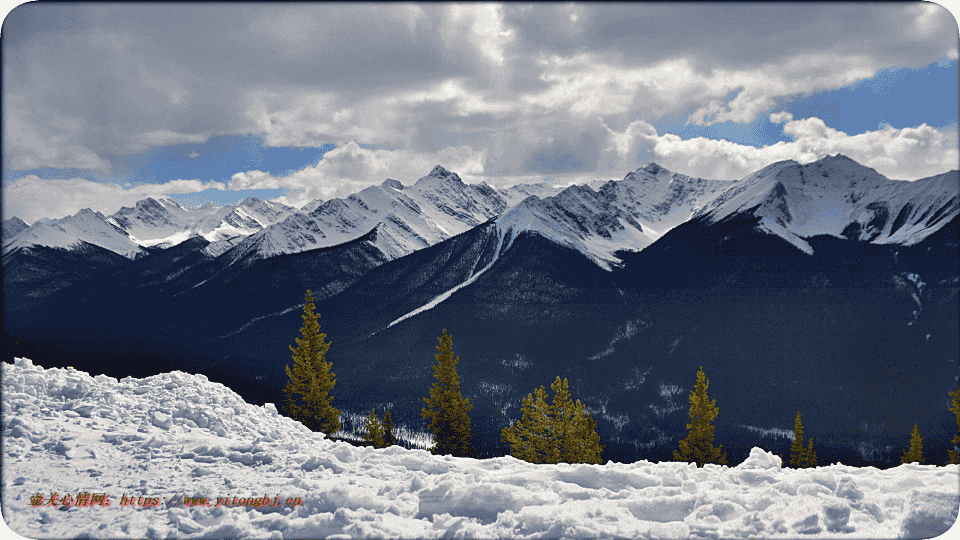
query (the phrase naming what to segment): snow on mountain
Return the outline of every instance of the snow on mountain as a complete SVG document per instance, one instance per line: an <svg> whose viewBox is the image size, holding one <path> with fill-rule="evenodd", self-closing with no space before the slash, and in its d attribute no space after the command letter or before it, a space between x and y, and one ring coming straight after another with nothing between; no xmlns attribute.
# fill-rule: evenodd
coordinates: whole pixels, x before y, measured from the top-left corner
<svg viewBox="0 0 960 540"><path fill-rule="evenodd" d="M297 209L282 204L251 197L236 206L225 206L209 203L198 208L187 209L168 198L148 198L137 202L134 208L125 207L108 218L111 223L124 230L141 245L167 247L177 244L193 236L202 236L209 241L214 242L238 236L247 236L286 217Z"/></svg>
<svg viewBox="0 0 960 540"><path fill-rule="evenodd" d="M559 194L565 187L555 186L550 182L544 182L529 184L518 184L508 188L498 190L498 192L507 202L508 206L512 207L530 196L534 195L542 199L548 197Z"/></svg>
<svg viewBox="0 0 960 540"><path fill-rule="evenodd" d="M647 235L656 239L671 229L689 220L698 210L738 182L732 181L707 180L672 172L652 162L627 174L623 180L606 182L597 191L614 200L616 206L639 222L645 229Z"/></svg>
<svg viewBox="0 0 960 540"><path fill-rule="evenodd" d="M535 196L530 196L503 214L496 222L502 231L510 231L512 238L523 231L533 231L559 244L573 248L586 255L599 265L609 270L620 260L613 254L620 250L640 250L652 243L655 239L646 233L641 225L630 215L618 208L610 198L606 197L587 186L573 185L554 196L541 199Z"/></svg>
<svg viewBox="0 0 960 540"><path fill-rule="evenodd" d="M359 447L329 440L280 414L274 404L251 405L230 389L203 376L176 371L143 378L114 378L70 369L45 369L19 357L12 364L2 363L3 515L8 528L28 538L388 538L592 538L789 537L820 538L931 538L949 532L957 517L957 466L905 464L885 470L835 464L809 469L784 468L780 457L755 446L746 460L735 466L673 462L582 464L532 464L509 456L481 459L433 455L422 449ZM408 430L398 431L398 438L409 445Z"/></svg>
<svg viewBox="0 0 960 540"><path fill-rule="evenodd" d="M308 213L298 212L244 239L230 254L234 261L253 253L262 258L332 246L352 240L380 225L375 245L391 260L444 240L497 216L508 206L500 193L485 184L471 185L463 183L459 176L438 165L428 175L421 178L412 186L405 186L397 180L390 179L342 199L329 200Z"/></svg>
<svg viewBox="0 0 960 540"><path fill-rule="evenodd" d="M128 236L126 232L110 222L101 213L83 209L74 215L51 222L39 221L32 226L22 230L15 237L3 244L4 253L23 247L42 246L67 249L79 246L83 241L109 250L129 258L134 258L144 252L140 245Z"/></svg>
<svg viewBox="0 0 960 540"><path fill-rule="evenodd" d="M305 204L299 208L300 212L309 213L313 211L325 202L321 199L316 199Z"/></svg>
<svg viewBox="0 0 960 540"><path fill-rule="evenodd" d="M696 215L708 215L713 223L735 213L743 212L755 207L754 215L762 217L761 226L764 230L785 238L810 253L810 248L803 239L818 235L830 235L877 243L913 244L932 234L960 212L958 170L911 182L892 180L840 154L803 165L791 160L771 164L739 181L699 211Z"/></svg>
<svg viewBox="0 0 960 540"><path fill-rule="evenodd" d="M639 251L652 243L668 230L688 220L693 213L733 183L726 181L710 181L670 172L653 162L646 166L629 173L621 181L596 182L591 185L575 185L565 188L553 188L545 184L514 186L515 194L529 191L552 195L543 196L535 194L527 197L503 214L498 220L499 227L516 232L533 231L555 242L578 250L602 267L609 270L620 261L614 254L618 251Z"/></svg>
<svg viewBox="0 0 960 540"><path fill-rule="evenodd" d="M11 239L23 230L30 226L17 217L15 217L2 221L2 236L0 236L4 242Z"/></svg>

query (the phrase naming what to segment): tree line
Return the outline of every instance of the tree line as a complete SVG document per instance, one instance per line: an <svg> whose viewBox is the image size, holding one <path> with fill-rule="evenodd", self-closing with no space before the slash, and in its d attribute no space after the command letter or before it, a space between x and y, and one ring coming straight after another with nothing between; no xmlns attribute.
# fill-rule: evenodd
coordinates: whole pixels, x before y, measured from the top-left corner
<svg viewBox="0 0 960 540"><path fill-rule="evenodd" d="M509 443L513 457L533 463L585 463L602 464L601 453L606 446L601 445L592 413L579 400L573 401L567 380L557 376L550 387L554 395L549 403L546 389L542 385L522 399L520 419L501 430L501 441ZM284 390L284 409L287 415L314 431L323 432L329 440L340 428L339 411L333 405L331 392L337 382L330 363L324 358L330 346L320 329L311 290L306 290L301 338L296 338L297 347L290 346L294 366L285 366L288 381ZM460 358L453 353L453 339L444 328L438 342L433 371L434 382L421 410L421 417L429 421L428 429L433 435L434 445L430 450L432 454L470 457L473 453L469 413L474 405L463 396L457 368ZM690 394L688 433L673 452L674 461L693 462L702 467L707 463L727 465L726 453L714 445L714 421L719 414L719 407L707 395L709 382L701 366L696 375L696 384ZM387 408L381 421L373 408L365 421L364 445L382 448L396 444L392 416ZM811 437L804 447L804 428L799 410L794 421L793 442L790 449L789 466L795 468L811 468L819 466ZM951 441L954 448L947 451L949 464L960 464L960 391L960 390L948 393L952 398L949 410L955 414L958 432ZM924 463L921 435L915 422L908 448L904 449L901 463ZM787 461L780 456L785 467Z"/></svg>

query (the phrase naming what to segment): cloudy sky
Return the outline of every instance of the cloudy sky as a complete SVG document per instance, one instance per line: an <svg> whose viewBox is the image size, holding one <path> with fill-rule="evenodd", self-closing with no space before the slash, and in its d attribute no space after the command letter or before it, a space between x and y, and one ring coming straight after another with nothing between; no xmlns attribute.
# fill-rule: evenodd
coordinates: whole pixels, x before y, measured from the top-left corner
<svg viewBox="0 0 960 540"><path fill-rule="evenodd" d="M186 205L213 201L228 205L253 194L298 206L312 199L342 197L389 177L410 184L440 163L469 182L485 181L495 187L546 180L561 183L616 179L652 160L674 171L714 179L736 179L777 160L811 161L839 151L895 179L912 180L958 168L958 25L950 11L933 4L545 4L310 4L31 4L16 7L3 22L2 211L31 223L41 217L60 218L87 207L110 214L147 196L169 195Z"/></svg>

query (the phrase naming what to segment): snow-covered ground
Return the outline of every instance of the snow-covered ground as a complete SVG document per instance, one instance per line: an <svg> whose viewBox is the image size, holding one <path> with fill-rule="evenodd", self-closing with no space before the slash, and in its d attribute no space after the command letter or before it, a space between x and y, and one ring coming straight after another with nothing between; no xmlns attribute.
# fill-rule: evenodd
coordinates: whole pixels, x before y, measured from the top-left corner
<svg viewBox="0 0 960 540"><path fill-rule="evenodd" d="M778 458L756 447L746 461L734 467L645 462L597 465L534 465L510 457L482 460L432 455L423 450L361 448L331 441L278 414L274 405L252 406L231 390L200 375L172 372L141 379L94 376L70 369L44 369L18 357L13 365L2 362L2 511L5 522L19 535L32 538L614 538L929 538L944 534L956 520L958 504L958 466L903 465L887 470L832 465L810 470L783 469ZM75 502L88 492L93 506L62 506L64 496ZM40 494L43 506L34 507L31 500ZM53 492L59 496L58 505L49 505ZM208 504L186 504L206 497Z"/></svg>

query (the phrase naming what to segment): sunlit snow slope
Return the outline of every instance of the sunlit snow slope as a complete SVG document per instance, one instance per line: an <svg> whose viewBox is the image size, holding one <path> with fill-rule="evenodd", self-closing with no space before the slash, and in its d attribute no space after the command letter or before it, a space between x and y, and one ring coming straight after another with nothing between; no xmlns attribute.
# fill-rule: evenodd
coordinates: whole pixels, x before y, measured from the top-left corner
<svg viewBox="0 0 960 540"><path fill-rule="evenodd" d="M509 457L481 460L440 456L396 446L378 450L331 442L278 413L272 403L261 407L246 404L235 392L202 376L176 372L122 381L68 369L45 370L20 357L12 364L2 363L3 457L2 513L10 529L27 538L596 538L931 538L946 532L957 519L957 466L904 465L886 470L835 465L809 470L783 469L779 458L755 447L746 461L734 467L641 461L630 465L534 465ZM76 504L101 497L92 507Z"/></svg>
<svg viewBox="0 0 960 540"><path fill-rule="evenodd" d="M438 165L428 175L421 178L412 186L405 186L399 181L390 179L342 199L333 199L320 205L308 213L297 213L244 239L228 256L235 260L246 257L265 258L337 245L355 239L380 224L376 246L391 260L439 242L470 229L500 214L507 206L506 200L486 184L470 185L463 183L459 176Z"/></svg>

